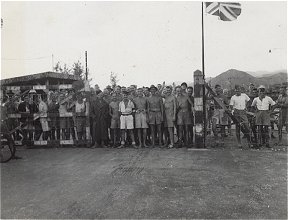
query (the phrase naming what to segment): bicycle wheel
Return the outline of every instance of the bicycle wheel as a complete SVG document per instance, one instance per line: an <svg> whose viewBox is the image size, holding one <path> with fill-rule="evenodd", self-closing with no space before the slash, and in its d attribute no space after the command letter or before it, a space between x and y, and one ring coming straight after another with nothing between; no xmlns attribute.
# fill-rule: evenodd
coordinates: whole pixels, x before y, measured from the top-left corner
<svg viewBox="0 0 288 220"><path fill-rule="evenodd" d="M13 155L14 156L16 149L14 145L14 143L10 136L7 134L5 134L1 133L1 138L0 155L0 163L5 163L12 159Z"/></svg>

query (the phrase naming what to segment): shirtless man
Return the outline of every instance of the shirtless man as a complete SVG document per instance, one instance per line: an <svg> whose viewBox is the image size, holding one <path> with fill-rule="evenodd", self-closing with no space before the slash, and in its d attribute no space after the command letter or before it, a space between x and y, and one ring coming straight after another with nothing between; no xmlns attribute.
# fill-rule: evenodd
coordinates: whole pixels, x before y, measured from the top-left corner
<svg viewBox="0 0 288 220"><path fill-rule="evenodd" d="M165 145L167 144L168 140L168 133L169 135L170 143L168 146L168 148L173 148L174 146L174 133L173 128L174 130L174 124L176 120L176 116L177 104L176 98L172 95L172 87L167 86L164 91L165 91L164 94L165 98L164 103L165 116L164 125L166 129L165 140L166 141Z"/></svg>
<svg viewBox="0 0 288 220"><path fill-rule="evenodd" d="M144 90L144 96L146 97L150 97L150 94L149 87L145 87Z"/></svg>
<svg viewBox="0 0 288 220"><path fill-rule="evenodd" d="M187 87L188 87L186 82L183 82L181 85L181 90L183 94L187 94Z"/></svg>
<svg viewBox="0 0 288 220"><path fill-rule="evenodd" d="M142 88L138 88L137 91L137 97L133 99L135 106L136 113L135 114L135 127L138 131L139 146L141 147L143 143L143 145L145 146L143 147L148 147L146 144L147 130L148 126L147 121L147 99L148 98L144 97L143 90ZM142 132L140 131L143 131L143 142L142 141Z"/></svg>
<svg viewBox="0 0 288 220"><path fill-rule="evenodd" d="M157 88L153 85L150 88L151 96L147 99L148 103L148 120L151 127L152 141L152 146L155 146L155 127L157 127L157 132L159 139L159 145L162 146L162 137L161 124L163 121L163 102L161 97L156 95Z"/></svg>
<svg viewBox="0 0 288 220"><path fill-rule="evenodd" d="M109 111L111 118L111 123L110 127L112 144L113 147L116 147L117 143L118 139L119 140L120 127L120 123L119 106L119 102L117 99L117 95L116 93L112 93L112 100L109 105Z"/></svg>
<svg viewBox="0 0 288 220"><path fill-rule="evenodd" d="M179 127L179 147L182 147L183 140L183 136L184 130L185 132L185 143L186 147L188 145L189 137L189 126L191 126L192 122L191 117L191 113L193 105L192 101L191 101L187 95L188 94L183 94L183 91L181 87L179 85L177 88L176 86L177 110L177 124Z"/></svg>

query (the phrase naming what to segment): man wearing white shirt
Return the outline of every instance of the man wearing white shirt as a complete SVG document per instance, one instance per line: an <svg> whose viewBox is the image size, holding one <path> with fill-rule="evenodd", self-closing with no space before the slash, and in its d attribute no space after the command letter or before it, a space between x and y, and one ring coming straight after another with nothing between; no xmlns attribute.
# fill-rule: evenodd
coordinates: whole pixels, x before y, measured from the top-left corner
<svg viewBox="0 0 288 220"><path fill-rule="evenodd" d="M128 100L128 93L127 91L123 91L123 99L119 104L119 111L121 115L120 118L121 139L121 145L117 148L123 148L125 143L125 133L127 129L129 134L130 134L132 141L132 146L137 149L136 145L133 131L134 127L134 121L132 113L135 107L133 103L129 98Z"/></svg>
<svg viewBox="0 0 288 220"><path fill-rule="evenodd" d="M240 86L236 85L235 86L235 90L236 94L232 96L230 101L230 105L233 111L233 115L237 118L238 124L236 124L236 134L238 145L238 147L241 147L240 130L240 122L245 127L245 131L247 131L247 133L243 134L247 137L248 137L250 130L248 124L248 119L246 113L246 107L247 103L250 99L245 93L241 93L241 89Z"/></svg>
<svg viewBox="0 0 288 220"><path fill-rule="evenodd" d="M269 134L268 129L270 125L270 106L274 106L276 104L271 97L265 95L265 87L260 85L259 90L259 96L255 98L254 99L251 106L256 108L256 126L258 126L258 132L260 132L260 137L263 141L262 143L266 143L266 147L270 147L269 142ZM261 144L261 139L259 140Z"/></svg>

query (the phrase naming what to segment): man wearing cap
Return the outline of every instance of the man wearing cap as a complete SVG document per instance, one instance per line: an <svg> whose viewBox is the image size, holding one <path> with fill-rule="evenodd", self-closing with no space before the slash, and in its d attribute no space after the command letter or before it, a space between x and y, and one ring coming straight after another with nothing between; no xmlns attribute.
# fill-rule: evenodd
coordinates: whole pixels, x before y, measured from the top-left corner
<svg viewBox="0 0 288 220"><path fill-rule="evenodd" d="M237 118L238 124L236 124L236 136L238 144L238 147L242 147L241 143L240 132L240 122L245 128L245 129L248 133L243 135L247 135L245 136L248 137L250 131L248 124L248 119L246 113L246 109L247 103L250 99L245 93L241 93L241 89L239 85L235 85L235 92L236 94L232 96L230 102L230 106L232 110L234 116Z"/></svg>
<svg viewBox="0 0 288 220"><path fill-rule="evenodd" d="M148 105L148 119L151 129L152 142L152 146L155 146L155 127L157 128L157 132L159 140L159 145L162 146L162 134L161 125L163 121L163 104L162 97L157 95L156 96L157 88L153 85L151 85L150 89L151 95L148 99L147 97Z"/></svg>
<svg viewBox="0 0 288 220"><path fill-rule="evenodd" d="M258 126L258 130L261 139L259 141L266 145L266 147L270 147L269 142L269 135L270 115L270 106L274 106L276 104L271 97L268 96L264 93L266 93L265 86L262 85L258 88L259 92L259 96L255 98L254 99L251 106L256 108L256 125Z"/></svg>
<svg viewBox="0 0 288 220"><path fill-rule="evenodd" d="M132 114L133 110L135 107L133 103L128 97L128 93L127 91L123 91L122 93L123 95L123 99L119 104L119 111L121 115L120 118L121 139L121 145L117 148L121 148L125 147L125 135L126 129L128 132L132 140L132 146L137 149L136 145L133 131L134 127L133 115Z"/></svg>
<svg viewBox="0 0 288 220"><path fill-rule="evenodd" d="M280 94L276 102L278 107L280 108L280 112L278 120L278 127L279 139L279 143L282 144L282 129L284 125L286 127L286 131L288 130L287 126L288 104L288 98L287 93L286 86L281 86L280 90Z"/></svg>

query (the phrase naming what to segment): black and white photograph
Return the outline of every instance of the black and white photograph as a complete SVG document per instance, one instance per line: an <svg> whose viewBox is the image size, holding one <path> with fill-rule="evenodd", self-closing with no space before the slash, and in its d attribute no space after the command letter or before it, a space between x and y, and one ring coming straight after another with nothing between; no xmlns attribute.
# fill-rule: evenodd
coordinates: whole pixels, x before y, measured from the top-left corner
<svg viewBox="0 0 288 220"><path fill-rule="evenodd" d="M288 138L287 21L287 1L232 1L226 2L182 1L1 1L1 64L0 87L1 121L0 170L0 219L287 219L287 158Z"/></svg>

